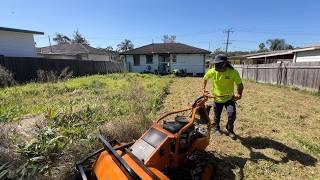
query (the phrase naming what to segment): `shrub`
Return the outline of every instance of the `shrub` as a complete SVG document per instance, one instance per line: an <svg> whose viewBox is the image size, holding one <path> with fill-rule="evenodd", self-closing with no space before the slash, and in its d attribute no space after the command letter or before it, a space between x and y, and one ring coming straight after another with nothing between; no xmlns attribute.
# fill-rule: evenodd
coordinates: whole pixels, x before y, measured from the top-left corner
<svg viewBox="0 0 320 180"><path fill-rule="evenodd" d="M4 67L0 65L0 87L5 87L12 86L16 84L17 84L13 76L13 74Z"/></svg>
<svg viewBox="0 0 320 180"><path fill-rule="evenodd" d="M61 71L62 72L55 71L49 70L51 71L46 71L41 69L37 71L37 80L41 82L56 82L66 80L72 77L73 73L68 66Z"/></svg>

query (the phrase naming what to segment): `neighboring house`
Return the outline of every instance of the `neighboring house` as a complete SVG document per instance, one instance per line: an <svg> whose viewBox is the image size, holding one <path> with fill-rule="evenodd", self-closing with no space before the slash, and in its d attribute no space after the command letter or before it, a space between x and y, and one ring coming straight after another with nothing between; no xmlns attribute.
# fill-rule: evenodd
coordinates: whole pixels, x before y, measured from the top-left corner
<svg viewBox="0 0 320 180"><path fill-rule="evenodd" d="M294 53L293 62L316 62L316 61L320 62L320 45L316 45L312 46L303 48L296 49L292 51Z"/></svg>
<svg viewBox="0 0 320 180"><path fill-rule="evenodd" d="M9 28L4 27L0 27L0 55L18 57L35 57L36 55L35 43L34 39L34 35L42 35L45 33L41 32L28 30Z"/></svg>
<svg viewBox="0 0 320 180"><path fill-rule="evenodd" d="M181 69L186 70L187 74L198 75L205 73L205 61L206 55L211 53L209 51L184 44L180 43L156 43L147 45L121 53L121 55L125 56L124 60L127 68L129 71L138 72L151 72L155 73L166 74L171 73L175 69Z"/></svg>
<svg viewBox="0 0 320 180"><path fill-rule="evenodd" d="M268 52L259 53L244 55L245 56L241 56L247 59L243 61L250 62L256 64L276 63L285 62L320 62L320 45L314 45L312 46L297 48L290 50L283 50Z"/></svg>
<svg viewBox="0 0 320 180"><path fill-rule="evenodd" d="M77 43L74 43L70 44L60 44L39 48L37 48L37 51L38 57L43 57L51 59L77 59L86 60L105 61L110 61L115 60L115 59L117 55L115 52L100 48L95 48L88 45Z"/></svg>

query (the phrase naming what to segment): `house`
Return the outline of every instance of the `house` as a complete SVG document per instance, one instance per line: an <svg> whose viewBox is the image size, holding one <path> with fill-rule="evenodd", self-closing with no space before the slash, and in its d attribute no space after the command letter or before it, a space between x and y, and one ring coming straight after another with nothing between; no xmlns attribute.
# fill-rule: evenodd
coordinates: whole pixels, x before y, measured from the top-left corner
<svg viewBox="0 0 320 180"><path fill-rule="evenodd" d="M293 60L294 55L292 51L291 53L291 50L279 50L277 51L265 52L249 54L241 56L245 59L242 59L242 63L243 62L247 64L267 64L271 63L288 62L292 62Z"/></svg>
<svg viewBox="0 0 320 180"><path fill-rule="evenodd" d="M171 72L176 69L183 69L187 74L194 75L199 75L205 73L205 61L206 55L211 53L209 51L184 44L180 43L154 43L150 44L121 53L124 57L125 64L128 70L134 72L150 72L162 74L167 74Z"/></svg>
<svg viewBox="0 0 320 180"><path fill-rule="evenodd" d="M115 60L115 59L117 55L115 52L100 48L95 48L85 44L76 43L73 43L69 44L60 44L39 48L37 48L37 51L38 57L44 57L50 59L77 59L86 60L105 61L110 61Z"/></svg>
<svg viewBox="0 0 320 180"><path fill-rule="evenodd" d="M298 48L291 51L294 53L293 62L320 62L320 45L315 45L311 46L302 48Z"/></svg>
<svg viewBox="0 0 320 180"><path fill-rule="evenodd" d="M18 57L35 57L36 55L35 43L34 39L34 35L41 35L45 34L42 32L27 30L21 29L17 29L4 27L0 27L0 55Z"/></svg>
<svg viewBox="0 0 320 180"><path fill-rule="evenodd" d="M316 62L316 61L320 62L320 45L311 45L313 46L309 46L297 48L290 50L283 50L267 52L259 53L244 55L243 57L247 59L248 60L244 60L248 63L249 62L256 64L278 63L283 62Z"/></svg>

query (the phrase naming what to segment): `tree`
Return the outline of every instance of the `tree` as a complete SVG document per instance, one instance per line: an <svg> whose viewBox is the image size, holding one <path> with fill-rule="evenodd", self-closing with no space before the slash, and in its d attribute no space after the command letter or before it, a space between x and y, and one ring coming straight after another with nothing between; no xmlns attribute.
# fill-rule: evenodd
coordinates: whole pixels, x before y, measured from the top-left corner
<svg viewBox="0 0 320 180"><path fill-rule="evenodd" d="M53 41L54 41L58 44L69 44L71 43L71 39L67 36L62 34L63 33L56 33L54 39L53 37Z"/></svg>
<svg viewBox="0 0 320 180"><path fill-rule="evenodd" d="M270 39L266 41L267 45L268 45L270 50L273 51L278 50L293 49L293 46L289 44L286 43L284 39L280 39L276 38L277 39Z"/></svg>
<svg viewBox="0 0 320 180"><path fill-rule="evenodd" d="M265 48L265 44L264 43L260 43L259 45L259 49L262 50L266 49Z"/></svg>
<svg viewBox="0 0 320 180"><path fill-rule="evenodd" d="M163 39L163 43L175 43L176 37L175 35L164 35L162 41Z"/></svg>
<svg viewBox="0 0 320 180"><path fill-rule="evenodd" d="M259 46L259 50L256 52L267 52L268 50L265 45L265 43L260 43Z"/></svg>
<svg viewBox="0 0 320 180"><path fill-rule="evenodd" d="M130 41L130 40L126 39L124 40L119 44L117 45L118 49L118 51L123 52L133 49L134 47L133 43Z"/></svg>
<svg viewBox="0 0 320 180"><path fill-rule="evenodd" d="M113 51L113 47L111 46L107 46L106 49L108 51Z"/></svg>
<svg viewBox="0 0 320 180"><path fill-rule="evenodd" d="M220 49L222 48L218 48L214 50L213 53L214 54L218 54L225 53Z"/></svg>
<svg viewBox="0 0 320 180"><path fill-rule="evenodd" d="M86 38L82 36L78 30L76 30L73 35L72 43L78 43L82 44L89 45L89 43L86 39Z"/></svg>

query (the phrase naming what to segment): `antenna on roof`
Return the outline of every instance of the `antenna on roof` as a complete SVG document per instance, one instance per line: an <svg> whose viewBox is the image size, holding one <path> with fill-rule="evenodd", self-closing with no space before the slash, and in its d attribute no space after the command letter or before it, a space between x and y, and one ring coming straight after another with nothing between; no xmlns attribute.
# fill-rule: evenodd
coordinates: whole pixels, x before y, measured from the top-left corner
<svg viewBox="0 0 320 180"><path fill-rule="evenodd" d="M154 51L154 40L152 38L152 54Z"/></svg>
<svg viewBox="0 0 320 180"><path fill-rule="evenodd" d="M52 52L52 48L51 44L50 35L48 35L49 42L50 48L51 54Z"/></svg>

